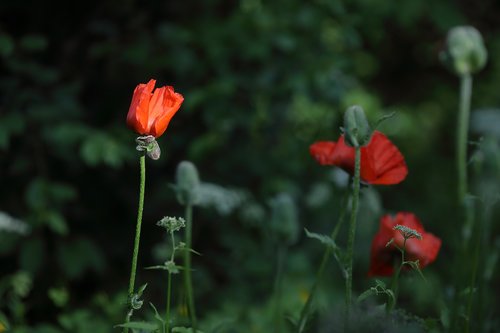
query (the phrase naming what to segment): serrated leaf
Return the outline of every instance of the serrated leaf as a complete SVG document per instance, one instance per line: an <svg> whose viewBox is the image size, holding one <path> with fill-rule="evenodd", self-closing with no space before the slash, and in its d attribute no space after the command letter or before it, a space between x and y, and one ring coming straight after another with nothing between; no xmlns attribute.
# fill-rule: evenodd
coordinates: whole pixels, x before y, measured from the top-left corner
<svg viewBox="0 0 500 333"><path fill-rule="evenodd" d="M319 241L323 244L333 249L338 249L338 247L333 239L330 237L329 236L311 232L309 232L305 227L304 230L306 234L307 237L315 239Z"/></svg>
<svg viewBox="0 0 500 333"><path fill-rule="evenodd" d="M361 302L371 296L377 295L376 294L376 292L371 288L365 291L357 297L357 302Z"/></svg>
<svg viewBox="0 0 500 333"><path fill-rule="evenodd" d="M376 286L382 288L382 289L386 289L386 286L385 282L381 281L383 280L375 279Z"/></svg>

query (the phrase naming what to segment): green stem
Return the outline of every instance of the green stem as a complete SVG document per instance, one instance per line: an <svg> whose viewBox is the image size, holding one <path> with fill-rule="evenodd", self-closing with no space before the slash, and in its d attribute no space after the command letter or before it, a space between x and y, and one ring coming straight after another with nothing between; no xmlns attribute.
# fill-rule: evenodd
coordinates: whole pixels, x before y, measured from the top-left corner
<svg viewBox="0 0 500 333"><path fill-rule="evenodd" d="M458 184L458 197L459 203L462 207L464 204L465 196L467 192L467 145L470 109L472 86L472 78L470 74L466 74L461 77L460 91L459 114L457 126L457 158Z"/></svg>
<svg viewBox="0 0 500 333"><path fill-rule="evenodd" d="M196 332L196 318L194 302L193 289L192 285L191 262L192 236L192 205L187 203L185 212L186 220L186 227L185 231L186 245L187 249L184 256L185 265L184 270L184 282L188 300L188 310L191 322L193 332Z"/></svg>
<svg viewBox="0 0 500 333"><path fill-rule="evenodd" d="M144 205L145 183L146 174L145 159L144 153L140 158L140 183L139 202L137 218L136 229L136 233L135 237L133 254L129 286L128 293L129 300L131 299L134 293L135 285L136 274L137 264L139 249L141 229L143 211ZM126 323L128 323L133 312L129 311L126 317ZM123 332L126 333L128 332L128 328L124 328Z"/></svg>
<svg viewBox="0 0 500 333"><path fill-rule="evenodd" d="M168 274L167 291L166 317L166 321L165 319L166 325L166 332L169 333L170 325L170 315L171 295L172 274L169 270ZM172 245L172 252L171 256L170 261L173 262L175 254L176 249L175 248L175 244L174 233L172 230L170 233Z"/></svg>
<svg viewBox="0 0 500 333"><path fill-rule="evenodd" d="M387 304L386 308L387 312L391 312L394 308L397 302L398 294L398 287L399 277L402 269L405 264L406 264L405 257L406 244L407 238L404 238L403 247L402 249L399 249L401 253L401 263L398 268L398 269L393 277L391 284L391 288L389 288L393 291L394 297L394 299L387 303Z"/></svg>
<svg viewBox="0 0 500 333"><path fill-rule="evenodd" d="M332 253L332 247L326 247L320 265L316 274L316 278L312 286L305 304L301 312L299 321L297 326L298 328L298 333L302 333L304 331L311 306L319 284L323 275L327 263ZM342 224L343 224L345 213L345 205L348 197L348 193L347 191L343 198L341 204L341 209L339 217L336 225L334 229L331 234L331 238L335 240Z"/></svg>
<svg viewBox="0 0 500 333"><path fill-rule="evenodd" d="M171 293L172 275L173 274L169 272L168 274L167 293L166 316L165 321L166 328L166 332L169 333L170 329L170 313Z"/></svg>
<svg viewBox="0 0 500 333"><path fill-rule="evenodd" d="M284 267L286 255L287 250L286 247L280 246L278 250L277 259L277 269L276 273L274 289L275 301L274 318L275 324L275 333L283 333L283 327L281 299L283 274Z"/></svg>
<svg viewBox="0 0 500 333"><path fill-rule="evenodd" d="M347 251L346 283L345 297L346 299L346 322L348 321L349 313L350 308L352 300L352 281L353 259L354 242L355 238L357 216L360 186L360 168L361 152L360 147L355 147L355 161L354 176L353 187L352 206L351 215L348 238Z"/></svg>
<svg viewBox="0 0 500 333"><path fill-rule="evenodd" d="M470 331L472 321L471 320L474 291L473 293L476 284L478 265L479 267L479 261L481 249L482 223L478 223L480 224L475 228L476 232L475 247L473 257L473 264L470 281L469 287L469 291L466 312L466 318L467 322L465 326L465 332L469 333Z"/></svg>
<svg viewBox="0 0 500 333"><path fill-rule="evenodd" d="M467 149L468 133L472 88L472 78L470 74L463 74L460 78L459 114L457 119L456 144L457 183L458 206L460 213L464 220L463 228L457 230L462 230L464 236L458 238L461 245L461 252L456 257L455 262L455 266L459 265L463 257L469 253L469 247L470 231L473 226L471 217L469 213L469 206L466 201L467 187ZM452 307L451 332L455 332L461 317L459 309L459 295L456 291ZM454 274L457 280L457 288L461 289L465 284L461 277L467 273L464 270L463 274Z"/></svg>

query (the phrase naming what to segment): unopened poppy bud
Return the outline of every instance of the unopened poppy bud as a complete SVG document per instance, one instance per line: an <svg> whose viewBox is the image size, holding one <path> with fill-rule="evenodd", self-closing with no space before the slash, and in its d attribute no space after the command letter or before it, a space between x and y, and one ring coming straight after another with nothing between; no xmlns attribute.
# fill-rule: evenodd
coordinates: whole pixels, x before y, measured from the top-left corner
<svg viewBox="0 0 500 333"><path fill-rule="evenodd" d="M288 245L292 245L298 240L299 234L299 224L297 210L293 199L287 193L281 193L271 201L272 210L271 221L271 226L280 242L283 242Z"/></svg>
<svg viewBox="0 0 500 333"><path fill-rule="evenodd" d="M370 126L366 117L364 111L361 106L354 105L347 109L344 115L344 126L345 140L347 144L352 147L359 147L367 145L369 143L372 133Z"/></svg>
<svg viewBox="0 0 500 333"><path fill-rule="evenodd" d="M445 65L458 75L473 74L484 68L487 60L487 51L483 42L483 39L479 31L473 27L469 26L460 26L452 29L448 32L446 43L446 50L441 53L441 58Z"/></svg>
<svg viewBox="0 0 500 333"><path fill-rule="evenodd" d="M183 161L179 163L176 172L176 185L177 197L179 202L184 205L188 205L197 204L198 198L200 183L198 172L194 164L188 161Z"/></svg>
<svg viewBox="0 0 500 333"><path fill-rule="evenodd" d="M141 136L137 138L136 139L137 147L136 145L136 150L142 152L146 152L147 156L154 160L158 160L159 159L161 154L161 150L154 136L150 135L146 135L148 136Z"/></svg>

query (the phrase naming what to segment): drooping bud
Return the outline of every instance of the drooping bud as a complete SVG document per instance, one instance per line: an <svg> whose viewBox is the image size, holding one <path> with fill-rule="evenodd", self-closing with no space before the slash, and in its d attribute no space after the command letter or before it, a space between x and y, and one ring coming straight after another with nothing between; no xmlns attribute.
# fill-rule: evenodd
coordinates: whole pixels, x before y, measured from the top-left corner
<svg viewBox="0 0 500 333"><path fill-rule="evenodd" d="M487 59L487 51L484 44L482 36L478 30L471 26L459 26L451 29L448 33L446 43L446 50L440 54L441 59L445 64L451 70L458 75L464 75L473 74L481 70L486 65Z"/></svg>
<svg viewBox="0 0 500 333"><path fill-rule="evenodd" d="M354 105L347 109L344 115L344 128L345 140L346 144L352 147L359 147L367 145L371 139L372 131L365 115L364 111L361 106Z"/></svg>
<svg viewBox="0 0 500 333"><path fill-rule="evenodd" d="M199 191L200 183L199 177L197 169L194 164L188 161L183 161L179 163L176 172L176 187L178 202L184 205L189 205L196 204L198 200Z"/></svg>
<svg viewBox="0 0 500 333"><path fill-rule="evenodd" d="M136 138L136 144L137 142L136 150L142 152L146 152L147 156L154 160L158 160L159 159L161 154L161 150L154 136L150 135L146 135L148 136L140 136Z"/></svg>
<svg viewBox="0 0 500 333"><path fill-rule="evenodd" d="M298 213L293 199L287 193L281 193L274 198L271 202L272 211L271 220L271 227L279 240L277 241L283 242L287 245L293 245L298 239L300 230L299 229Z"/></svg>

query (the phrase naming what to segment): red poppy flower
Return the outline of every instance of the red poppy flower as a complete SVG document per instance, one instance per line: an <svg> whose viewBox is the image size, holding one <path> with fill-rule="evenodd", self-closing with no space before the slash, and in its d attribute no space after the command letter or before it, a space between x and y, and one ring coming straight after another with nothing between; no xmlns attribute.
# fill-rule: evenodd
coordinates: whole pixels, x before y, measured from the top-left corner
<svg viewBox="0 0 500 333"><path fill-rule="evenodd" d="M169 86L162 87L155 89L156 80L151 79L147 84L139 84L134 91L132 100L127 117L127 125L133 129L139 134L144 135L151 135L156 138L162 135L165 131L171 119L179 109L184 99L182 95L175 92L173 87Z"/></svg>
<svg viewBox="0 0 500 333"><path fill-rule="evenodd" d="M392 245L386 246L389 241L393 239L395 245L401 248L403 247L404 238L400 232L392 228L397 225L402 225L417 231L422 237L421 239L411 238L406 240L405 260L410 261L419 260L420 269L435 261L441 245L441 240L432 234L425 231L421 223L414 214L406 212L398 212L396 216L386 215L381 218L379 230L372 241L370 267L368 274L370 276L389 276L393 274L394 270L394 263L401 255L398 249Z"/></svg>
<svg viewBox="0 0 500 333"><path fill-rule="evenodd" d="M403 156L397 148L385 135L378 131L374 131L371 140L368 145L361 147L361 166L360 175L362 180L367 183L373 184L386 185L397 184L404 180L408 174L408 170ZM342 135L337 142L330 141L316 142L310 146L310 154L322 165L332 165L337 166L352 174L354 169L355 159L355 149L346 145L344 139L344 135Z"/></svg>

